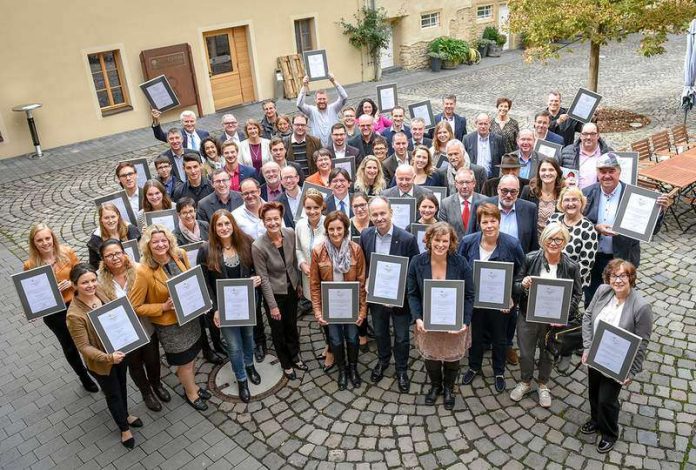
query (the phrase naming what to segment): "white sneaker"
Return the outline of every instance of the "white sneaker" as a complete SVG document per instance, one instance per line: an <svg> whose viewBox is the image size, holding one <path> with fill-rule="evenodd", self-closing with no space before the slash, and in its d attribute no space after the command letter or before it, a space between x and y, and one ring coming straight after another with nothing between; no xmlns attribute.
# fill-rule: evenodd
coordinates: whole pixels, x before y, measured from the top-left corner
<svg viewBox="0 0 696 470"><path fill-rule="evenodd" d="M523 382L519 382L516 386L511 392L510 395L511 400L517 402L521 400L525 395L529 393L531 389L531 385L527 384Z"/></svg>
<svg viewBox="0 0 696 470"><path fill-rule="evenodd" d="M538 388L538 392L539 404L541 407L548 408L551 406L551 396L550 391L548 387L544 386Z"/></svg>

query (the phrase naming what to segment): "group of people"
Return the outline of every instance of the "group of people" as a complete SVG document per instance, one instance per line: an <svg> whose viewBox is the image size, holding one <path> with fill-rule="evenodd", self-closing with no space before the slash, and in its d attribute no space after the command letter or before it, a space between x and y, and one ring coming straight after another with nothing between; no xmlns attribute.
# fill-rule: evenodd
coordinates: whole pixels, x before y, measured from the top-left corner
<svg viewBox="0 0 696 470"><path fill-rule="evenodd" d="M136 167L130 162L118 163L116 175L138 217L137 225L127 223L115 205L106 203L98 209L98 226L88 241L89 263L80 263L73 250L62 244L48 225L36 224L29 233L29 257L24 269L51 264L68 309L43 319L57 337L69 363L89 392L103 391L125 447L135 444L129 428L144 424L129 413L126 398L126 369L139 389L148 408L158 411L171 397L160 381L160 345L183 387L186 401L197 410L206 410L210 392L194 382L194 362L202 349L205 360L219 364L229 358L244 403L252 399L248 382L259 384L262 379L255 367L268 353L264 325L270 326L273 348L288 381L309 369L301 357L297 315L312 312L325 337L323 371L335 374L339 390L363 385L357 359L374 335L378 357L369 375L372 384L381 381L394 359L397 386L402 394L410 391L409 358L411 339L424 360L429 382L424 403L434 405L442 394L445 409L453 410L462 357L469 356L460 384L473 386L477 376L482 376L484 351L492 349L493 386L497 394L506 391L506 363L520 366L520 380L509 394L517 402L533 390L534 370L539 406L551 407L552 395L549 383L554 361L543 344L548 332L561 326L526 321L527 298L533 277L573 280L569 323L583 326L583 363L600 319L641 336L642 342L626 383L619 383L589 368L588 391L592 413L580 432L600 434L597 450L608 453L618 438L619 392L641 369L652 327L651 308L635 289L640 257L640 243L611 230L626 185L620 181L621 166L592 123L582 125L568 116L556 91L549 95L548 107L535 116L534 129L522 129L509 115L511 99L497 99L497 116L476 115L474 131L467 133L467 119L456 114L456 96L447 95L429 138L419 117L406 124L403 107L395 107L387 119L368 98L355 107L346 106L347 92L330 76L339 97L330 104L325 90L315 92L313 105L306 104L307 79L296 103L300 112L289 118L277 114L274 102L264 101L262 121L247 119L242 135L232 114L222 116L223 131L217 140L196 127L195 114L185 111L181 116L182 129L163 131L153 110L153 132L171 147L153 161L158 176L138 188ZM213 304L220 279L252 279L257 298L256 326L221 327L217 305L199 319L179 326L165 282L192 267L180 245L205 241L197 255ZM151 339L148 345L131 353L106 353L86 315L90 310L127 295ZM424 280L465 280L463 326L458 332L427 331L423 318ZM373 253L409 258L404 305L390 306L367 302L367 280ZM472 270L476 260L508 262L514 265L512 297L506 310L474 308L476 285ZM349 281L359 282L359 317L354 324L332 324L323 317L322 282ZM391 197L416 199L417 223L427 224L422 251L415 236L393 222ZM160 224L146 225L146 212L175 208L180 219L175 233ZM557 158L542 157L533 150L536 138L567 143ZM123 242L138 238L141 260L138 264L124 253ZM333 165L335 158L355 157L356 175ZM575 169L579 178L566 182L561 167ZM305 181L330 190L328 197L315 188L301 190ZM445 188L443 198L427 187ZM661 195L657 204L665 208L670 201Z"/></svg>

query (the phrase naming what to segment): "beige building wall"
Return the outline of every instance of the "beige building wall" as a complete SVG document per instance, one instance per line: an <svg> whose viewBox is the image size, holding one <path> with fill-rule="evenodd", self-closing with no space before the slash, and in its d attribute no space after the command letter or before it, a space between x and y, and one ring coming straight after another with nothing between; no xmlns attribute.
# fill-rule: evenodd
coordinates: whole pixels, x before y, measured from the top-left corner
<svg viewBox="0 0 696 470"><path fill-rule="evenodd" d="M273 97L277 56L296 53L294 19L313 17L316 48L327 50L329 67L343 85L371 78L373 72L365 65L360 52L351 46L336 23L342 17L350 20L362 4L361 0L339 2L319 0L250 2L205 0L186 3L155 0L116 2L34 0L27 2L0 0L2 45L0 52L0 123L0 159L32 152L33 148L24 113L11 112L13 106L29 102L40 102L44 107L34 113L43 147L50 148L146 126L150 123L149 106L138 85L144 80L139 55L144 50L182 43L190 44L203 114L214 113L203 32L247 25L253 82L256 100ZM120 50L127 89L133 110L102 117L86 55L114 49ZM163 115L164 120L176 119L181 108ZM311 87L330 86L329 82L314 82Z"/></svg>

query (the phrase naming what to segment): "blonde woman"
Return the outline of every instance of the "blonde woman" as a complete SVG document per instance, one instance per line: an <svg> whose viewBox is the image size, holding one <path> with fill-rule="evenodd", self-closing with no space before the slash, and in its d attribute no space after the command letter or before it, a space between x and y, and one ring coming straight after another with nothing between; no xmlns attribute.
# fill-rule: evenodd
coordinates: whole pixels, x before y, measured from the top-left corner
<svg viewBox="0 0 696 470"><path fill-rule="evenodd" d="M368 155L363 159L356 172L356 176L354 184L355 191L365 193L368 197L376 195L382 192L386 187L382 166L378 158L373 155Z"/></svg>
<svg viewBox="0 0 696 470"><path fill-rule="evenodd" d="M89 264L97 269L101 260L100 247L105 240L114 239L122 241L126 241L140 238L140 232L137 227L123 220L117 207L111 203L105 203L100 206L98 210L98 227L91 236L87 244L89 255Z"/></svg>
<svg viewBox="0 0 696 470"><path fill-rule="evenodd" d="M451 125L447 121L443 120L435 125L433 132L433 138L431 152L433 160L438 161L441 155L447 155L446 146L449 141L455 138Z"/></svg>

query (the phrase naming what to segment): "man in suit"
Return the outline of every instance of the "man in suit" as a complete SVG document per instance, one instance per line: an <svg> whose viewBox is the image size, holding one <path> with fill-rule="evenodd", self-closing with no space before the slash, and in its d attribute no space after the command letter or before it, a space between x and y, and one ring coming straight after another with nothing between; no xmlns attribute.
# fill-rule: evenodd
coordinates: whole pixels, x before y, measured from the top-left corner
<svg viewBox="0 0 696 470"><path fill-rule="evenodd" d="M331 128L331 143L328 148L332 159L350 157L354 157L356 168L357 168L362 160L359 149L347 144L347 133L345 125L341 122L334 124Z"/></svg>
<svg viewBox="0 0 696 470"><path fill-rule="evenodd" d="M438 114L434 117L436 124L443 120L448 121L454 134L455 139L462 141L467 132L467 125L466 118L455 113L457 98L455 94L444 95L442 100L443 108L443 112ZM430 129L428 136L432 139L433 137L433 129Z"/></svg>
<svg viewBox="0 0 696 470"><path fill-rule="evenodd" d="M372 383L377 383L383 378L385 370L388 368L393 350L398 386L401 393L408 393L410 386L410 380L407 373L410 342L409 335L411 320L408 302L404 301L403 307L389 307L379 304L371 304L370 307L378 350L378 361L371 374ZM413 235L393 225L392 220L392 210L388 200L381 196L375 196L369 200L370 219L373 225L363 230L360 236L360 244L366 259L366 268L368 273L372 254L376 253L407 257L411 259L419 253L417 242ZM393 326L394 332L393 349L390 334L390 319Z"/></svg>
<svg viewBox="0 0 696 470"><path fill-rule="evenodd" d="M182 134L178 128L170 128L167 133L166 140L170 147L169 149L159 154L168 158L171 164L174 176L178 182L183 182L185 179L185 174L183 166L183 158L184 150Z"/></svg>
<svg viewBox="0 0 696 470"><path fill-rule="evenodd" d="M240 164L238 159L239 155L239 148L237 143L231 140L222 144L221 149L222 155L225 162L223 168L228 174L230 178L230 190L239 192L241 189L241 182L245 179L251 177L256 177L256 170L252 167Z"/></svg>
<svg viewBox="0 0 696 470"><path fill-rule="evenodd" d="M502 155L505 151L503 138L499 135L490 133L490 128L491 124L490 117L485 113L480 113L475 118L476 131L467 134L464 138L463 143L472 163L476 164L485 168L487 172L487 177L493 177L495 169L500 163Z"/></svg>
<svg viewBox="0 0 696 470"><path fill-rule="evenodd" d="M544 140L561 145L564 145L564 141L561 136L553 132L549 131L549 127L551 119L550 114L546 109L537 113L534 118L534 126L535 140L539 139Z"/></svg>
<svg viewBox="0 0 696 470"><path fill-rule="evenodd" d="M601 156L596 165L597 176L598 182L583 189L583 193L588 198L584 213L588 220L594 223L599 236L597 252L591 274L590 284L585 290L585 305L588 306L597 289L602 282L602 274L608 262L615 258L620 258L628 261L638 268L640 263L641 248L639 241L616 233L611 229L614 223L620 201L623 196L626 185L620 181L621 168L617 158L612 151ZM656 201L661 207L661 211L653 233L657 233L661 227L664 211L669 206L669 198L665 195L660 195Z"/></svg>
<svg viewBox="0 0 696 470"><path fill-rule="evenodd" d="M172 198L172 202L178 202L181 198L188 197L194 200L197 205L199 201L213 192L213 189L206 178L203 178L200 157L198 153L188 152L184 154L184 171L186 175L186 181L178 186L174 191Z"/></svg>
<svg viewBox="0 0 696 470"><path fill-rule="evenodd" d="M393 135L399 132L403 132L407 137L410 140L412 136L409 126L404 124L405 112L404 108L397 105L391 110L392 118L392 126L381 131L381 134L387 141L389 145L389 153L393 152L392 141Z"/></svg>
<svg viewBox="0 0 696 470"><path fill-rule="evenodd" d="M423 118L417 117L412 119L411 120L411 137L408 141L408 152L412 151L415 147L419 145L423 145L429 148L432 146L432 140L425 136L425 122Z"/></svg>
<svg viewBox="0 0 696 470"><path fill-rule="evenodd" d="M433 194L430 190L414 184L415 174L415 169L409 164L401 164L396 168L395 175L396 185L383 191L381 195L385 197L408 197L415 198L418 204L422 197L428 194Z"/></svg>
<svg viewBox="0 0 696 470"><path fill-rule="evenodd" d="M510 174L517 176L520 183L521 191L527 185L529 184L529 180L524 178L519 178L519 172L520 168L519 159L516 154L512 153L503 155L501 162L498 166L500 170L500 176L488 179L482 189L481 194L487 197L494 197L498 194L497 191L498 186L501 177Z"/></svg>
<svg viewBox="0 0 696 470"><path fill-rule="evenodd" d="M396 133L393 137L392 144L395 152L382 162L383 172L386 184L389 186L395 174L396 168L403 164L409 165L410 161L408 149L408 138L405 133Z"/></svg>
<svg viewBox="0 0 696 470"><path fill-rule="evenodd" d="M286 227L293 228L295 227L294 219L297 213L302 189L299 184L299 171L293 166L287 166L282 168L280 173L281 177L281 181L284 191L277 201L284 205L284 220Z"/></svg>
<svg viewBox="0 0 696 470"><path fill-rule="evenodd" d="M596 124L590 122L583 125L580 139L571 145L568 145L562 149L559 161L559 165L565 168L578 170L577 186L583 189L597 183L597 177L595 169L597 163L602 155L613 150L601 137Z"/></svg>
<svg viewBox="0 0 696 470"><path fill-rule="evenodd" d="M446 149L448 159L448 163L438 170L441 181L446 182L448 189L448 196L457 193L455 181L455 176L457 171L462 168L469 168L475 173L476 183L475 191L480 193L482 187L485 183L487 179L487 174L485 169L481 166L471 163L468 155L462 142L458 140L454 139L447 142Z"/></svg>
<svg viewBox="0 0 696 470"><path fill-rule="evenodd" d="M185 110L180 115L180 120L182 128L183 147L195 151L199 153L201 142L204 138L209 137L208 131L196 129L196 123L197 119L195 113L189 110ZM168 142L168 135L164 133L160 124L159 119L161 112L153 108L151 113L153 118L152 123L152 127L155 138L163 142Z"/></svg>
<svg viewBox="0 0 696 470"><path fill-rule="evenodd" d="M343 168L333 168L329 174L328 183L332 191L332 195L325 198L325 208L324 213L328 214L334 211L339 210L343 211L350 219L353 215L349 190L351 183L351 178L347 170Z"/></svg>
<svg viewBox="0 0 696 470"><path fill-rule="evenodd" d="M238 130L238 122L236 118L233 114L224 114L222 117L221 122L223 129L222 134L218 137L217 141L220 146L225 142L229 140L235 141L238 145L241 141L246 140L245 134L240 130Z"/></svg>
<svg viewBox="0 0 696 470"><path fill-rule="evenodd" d="M534 131L530 129L523 129L519 131L517 140L518 148L514 153L518 158L520 165L520 170L519 175L520 177L528 180L535 176L536 168L541 157L534 149Z"/></svg>
<svg viewBox="0 0 696 470"><path fill-rule="evenodd" d="M352 146L358 149L360 159L364 158L367 155L373 155L373 146L374 140L377 135L373 130L374 118L369 115L361 115L358 120L358 124L360 133L348 141L348 145Z"/></svg>
<svg viewBox="0 0 696 470"><path fill-rule="evenodd" d="M317 171L312 157L314 152L322 148L322 144L319 138L312 136L307 133L308 119L306 115L299 113L294 115L292 120L293 130L292 135L284 139L284 143L286 148L286 157L289 161L293 161L300 165L306 176Z"/></svg>
<svg viewBox="0 0 696 470"><path fill-rule="evenodd" d="M468 232L469 226L474 223L471 219L477 217L473 209L474 205L485 199L483 195L474 192L476 181L474 173L471 169L460 168L455 175L455 184L457 189L456 193L449 196L441 201L438 216L439 220L448 222L455 230L460 241Z"/></svg>
<svg viewBox="0 0 696 470"><path fill-rule="evenodd" d="M551 91L548 96L547 105L546 109L549 113L550 119L549 130L562 137L564 145L571 145L575 140L575 132L581 132L582 127L582 123L568 116L566 108L561 107L561 94L557 91Z"/></svg>
<svg viewBox="0 0 696 470"><path fill-rule="evenodd" d="M260 123L262 128L262 137L270 140L273 136L275 132L275 124L278 116L275 103L272 99L267 99L262 102L261 106L264 113L264 116Z"/></svg>
<svg viewBox="0 0 696 470"><path fill-rule="evenodd" d="M265 182L260 186L261 198L267 202L277 201L283 193L283 188L281 184L281 179L280 175L281 169L279 165L273 161L269 161L262 165L261 171Z"/></svg>
<svg viewBox="0 0 696 470"><path fill-rule="evenodd" d="M286 152L285 144L281 138L277 137L273 137L269 143L270 151L274 162L278 164L281 170L288 166L295 168L299 178L299 184L302 185L304 181L304 173L301 166L297 163L293 161L288 161L286 157L287 150Z"/></svg>
<svg viewBox="0 0 696 470"><path fill-rule="evenodd" d="M241 196L238 192L230 190L230 175L223 169L218 169L213 172L211 179L214 191L213 193L205 197L199 202L197 210L197 219L210 223L213 214L219 209L224 208L231 212L244 204Z"/></svg>

